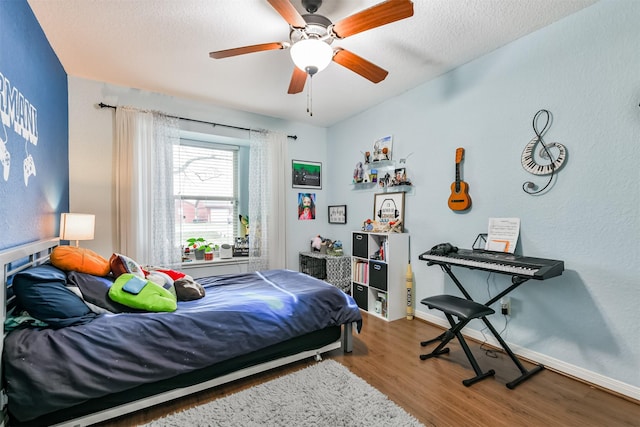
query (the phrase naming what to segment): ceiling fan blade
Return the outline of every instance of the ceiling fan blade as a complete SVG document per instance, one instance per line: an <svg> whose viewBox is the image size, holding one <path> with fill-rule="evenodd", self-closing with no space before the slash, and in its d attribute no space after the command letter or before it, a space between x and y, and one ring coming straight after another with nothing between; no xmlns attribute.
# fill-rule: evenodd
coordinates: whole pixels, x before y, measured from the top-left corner
<svg viewBox="0 0 640 427"><path fill-rule="evenodd" d="M413 16L413 3L409 0L388 0L383 2L345 18L334 24L333 29L333 33L339 38L344 38L371 29Z"/></svg>
<svg viewBox="0 0 640 427"><path fill-rule="evenodd" d="M288 94L294 94L302 92L306 83L307 73L303 71L297 67L294 68L288 91Z"/></svg>
<svg viewBox="0 0 640 427"><path fill-rule="evenodd" d="M347 50L340 48L336 48L333 58L333 61L349 69L374 83L378 83L386 78L388 71Z"/></svg>
<svg viewBox="0 0 640 427"><path fill-rule="evenodd" d="M242 47L223 50L211 52L209 54L210 58L219 59L256 52L283 49L287 48L289 44L285 44L280 42L275 42L271 43L267 43L247 46Z"/></svg>
<svg viewBox="0 0 640 427"><path fill-rule="evenodd" d="M294 7L289 0L268 0L269 4L285 19L287 23L296 28L303 28L306 26L306 22Z"/></svg>

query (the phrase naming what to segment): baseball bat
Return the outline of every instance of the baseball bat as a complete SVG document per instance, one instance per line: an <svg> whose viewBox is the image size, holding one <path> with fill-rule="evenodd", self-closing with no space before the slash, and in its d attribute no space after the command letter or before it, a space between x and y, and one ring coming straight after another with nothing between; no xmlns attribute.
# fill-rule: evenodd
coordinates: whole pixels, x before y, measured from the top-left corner
<svg viewBox="0 0 640 427"><path fill-rule="evenodd" d="M406 279L407 301L406 317L408 320L412 320L414 316L413 299L413 278L411 265L409 260L406 273Z"/></svg>

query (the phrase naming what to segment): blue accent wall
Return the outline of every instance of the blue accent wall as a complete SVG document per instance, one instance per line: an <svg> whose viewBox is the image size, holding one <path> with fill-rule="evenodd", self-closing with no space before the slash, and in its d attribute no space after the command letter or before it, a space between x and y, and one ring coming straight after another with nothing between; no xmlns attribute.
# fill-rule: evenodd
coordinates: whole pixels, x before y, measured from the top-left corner
<svg viewBox="0 0 640 427"><path fill-rule="evenodd" d="M0 139L0 250L21 244L58 235L60 213L69 210L68 120L68 98L67 75L45 36L26 0L0 1L0 116L1 120Z"/></svg>

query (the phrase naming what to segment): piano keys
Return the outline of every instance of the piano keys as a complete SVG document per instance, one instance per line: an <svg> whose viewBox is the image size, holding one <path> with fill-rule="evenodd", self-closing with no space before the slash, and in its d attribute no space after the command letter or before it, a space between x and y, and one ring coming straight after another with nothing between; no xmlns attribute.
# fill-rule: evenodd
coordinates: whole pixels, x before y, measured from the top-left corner
<svg viewBox="0 0 640 427"><path fill-rule="evenodd" d="M420 260L426 261L431 264L444 264L452 266L457 266L522 277L530 279L540 280L544 280L561 275L564 270L564 262L560 260L555 260L522 256L506 253L477 250L459 249L458 252L452 252L445 255L432 255L428 251L418 256Z"/></svg>

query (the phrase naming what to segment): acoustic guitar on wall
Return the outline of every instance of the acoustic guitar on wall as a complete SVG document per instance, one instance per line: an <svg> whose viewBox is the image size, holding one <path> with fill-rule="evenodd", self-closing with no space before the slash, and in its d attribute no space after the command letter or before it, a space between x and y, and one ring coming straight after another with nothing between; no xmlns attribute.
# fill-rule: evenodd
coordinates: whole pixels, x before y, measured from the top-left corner
<svg viewBox="0 0 640 427"><path fill-rule="evenodd" d="M456 169L455 180L451 185L451 194L448 200L448 204L449 208L455 211L463 211L469 209L471 206L471 200L468 194L468 184L460 179L460 165L464 156L464 148L456 148L455 169Z"/></svg>

